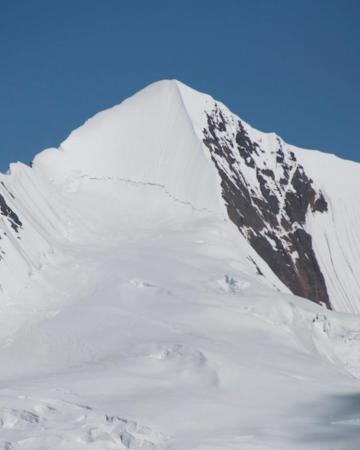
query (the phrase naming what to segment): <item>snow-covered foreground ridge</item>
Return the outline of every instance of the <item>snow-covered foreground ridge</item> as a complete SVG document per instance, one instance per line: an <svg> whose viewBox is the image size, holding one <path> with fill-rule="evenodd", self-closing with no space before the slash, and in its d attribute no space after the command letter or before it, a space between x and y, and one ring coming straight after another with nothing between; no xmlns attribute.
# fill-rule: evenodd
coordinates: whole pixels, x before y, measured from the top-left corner
<svg viewBox="0 0 360 450"><path fill-rule="evenodd" d="M358 450L360 430L360 326L358 226L359 165L329 155L293 148L274 135L259 133L228 110L224 105L175 81L163 81L150 86L118 106L98 114L69 136L59 149L49 149L37 155L31 168L19 163L12 165L10 174L0 176L1 251L0 272L0 450L148 449L163 450Z"/></svg>

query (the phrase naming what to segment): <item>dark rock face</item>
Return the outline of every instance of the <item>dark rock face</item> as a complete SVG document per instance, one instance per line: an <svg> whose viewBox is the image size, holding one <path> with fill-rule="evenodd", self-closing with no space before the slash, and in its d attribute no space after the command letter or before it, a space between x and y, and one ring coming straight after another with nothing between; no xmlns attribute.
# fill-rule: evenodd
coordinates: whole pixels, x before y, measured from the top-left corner
<svg viewBox="0 0 360 450"><path fill-rule="evenodd" d="M213 161L221 177L222 194L226 204L229 217L247 239L255 250L268 264L281 281L295 294L325 305L331 308L324 278L322 274L313 249L311 236L304 228L307 213L309 209L313 212L325 213L328 208L327 202L320 191L316 192L313 186L313 182L306 174L303 168L296 158L294 153L284 148L282 141L278 137L276 147L270 152L263 149L260 141L252 140L241 121L232 117L225 117L225 113L216 105L213 111L207 115L207 127L203 130L204 136L203 141L209 150Z"/></svg>
<svg viewBox="0 0 360 450"><path fill-rule="evenodd" d="M11 226L16 233L18 233L20 228L22 227L22 223L16 213L10 208L6 202L4 197L0 194L0 212L1 216L5 216L9 221Z"/></svg>

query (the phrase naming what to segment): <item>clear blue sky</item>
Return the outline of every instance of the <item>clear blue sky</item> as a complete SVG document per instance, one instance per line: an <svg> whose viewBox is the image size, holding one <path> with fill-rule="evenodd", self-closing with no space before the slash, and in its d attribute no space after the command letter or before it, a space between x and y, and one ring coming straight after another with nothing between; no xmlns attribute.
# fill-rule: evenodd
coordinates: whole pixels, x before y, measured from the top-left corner
<svg viewBox="0 0 360 450"><path fill-rule="evenodd" d="M0 0L0 171L6 170L9 162L19 160L29 162L38 151L50 146L56 146L74 129L95 113L120 101L151 82L166 78L176 78L223 101L234 111L258 129L277 132L287 141L300 146L322 149L360 162L359 128L360 110L360 0L354 0L166 0L74 0L70 1L34 0Z"/></svg>

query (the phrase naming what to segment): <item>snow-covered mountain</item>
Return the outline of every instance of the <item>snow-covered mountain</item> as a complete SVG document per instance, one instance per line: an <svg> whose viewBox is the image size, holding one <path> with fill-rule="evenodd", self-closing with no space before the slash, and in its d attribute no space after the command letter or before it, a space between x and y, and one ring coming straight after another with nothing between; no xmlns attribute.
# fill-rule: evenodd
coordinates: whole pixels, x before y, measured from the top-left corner
<svg viewBox="0 0 360 450"><path fill-rule="evenodd" d="M161 81L148 87L117 106L96 115L68 137L58 149L48 149L38 154L30 167L20 163L12 164L8 174L0 175L0 309L0 376L3 388L0 392L0 445L5 449L138 449L142 448L190 450L253 449L357 449L360 415L356 403L360 372L360 280L360 207L357 194L360 190L360 165L324 153L300 149L285 143L279 136L255 130L219 102L176 81Z"/></svg>
<svg viewBox="0 0 360 450"><path fill-rule="evenodd" d="M46 150L37 156L32 169L19 163L11 166L11 174L2 175L0 202L3 240L2 245L3 262L0 268L4 294L11 294L21 286L20 270L25 275L32 272L53 248L52 241L66 236L72 208L70 197L64 213L64 192L76 191L78 186L87 182L104 181L135 184L159 191L175 201L190 205L194 209L210 211L234 223L256 254L250 249L246 250L258 271L279 288L322 304L339 311L359 312L360 255L357 228L359 209L357 196L360 186L360 165L318 152L299 149L287 144L275 134L258 132L211 97L197 92L177 81L162 81L148 87L120 105L98 114L77 130L57 149ZM136 216L134 226L139 226L140 216L147 217L147 226L155 226L164 214L163 207L159 202L146 204L132 195L125 200L119 188L119 203L130 202L124 208L124 215L131 208ZM14 281L14 265L17 269Z"/></svg>

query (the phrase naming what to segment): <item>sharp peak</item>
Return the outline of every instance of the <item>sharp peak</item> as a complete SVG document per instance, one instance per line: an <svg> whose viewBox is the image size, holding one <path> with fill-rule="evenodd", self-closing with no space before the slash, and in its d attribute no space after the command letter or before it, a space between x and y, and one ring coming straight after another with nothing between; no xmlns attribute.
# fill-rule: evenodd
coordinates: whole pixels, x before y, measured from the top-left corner
<svg viewBox="0 0 360 450"><path fill-rule="evenodd" d="M93 140L101 141L101 136L109 124L114 130L118 128L122 122L125 126L131 116L137 120L138 113L146 110L148 117L156 115L156 108L161 107L169 101L174 101L187 117L196 134L200 133L203 128L204 113L212 111L215 107L219 107L222 112L225 112L228 117L233 117L234 121L240 120L243 125L257 138L266 138L273 142L279 139L285 144L284 140L280 136L273 132L262 132L253 127L236 113L234 113L224 104L206 93L197 90L177 79L162 79L151 83L116 105L98 112L87 120L80 126L72 131L68 137L61 143L58 149L62 151L69 147L69 143L73 141L81 142L83 135L88 140L87 133L90 131ZM37 155L34 160L38 159Z"/></svg>
<svg viewBox="0 0 360 450"><path fill-rule="evenodd" d="M90 117L81 125L72 131L68 137L60 144L61 148L72 137L79 132L93 126L97 123L101 125L107 120L123 111L131 110L135 107L140 108L146 104L157 104L161 103L161 99L174 98L178 97L178 101L184 109L184 112L188 115L190 120L200 113L204 111L209 104L223 104L215 100L209 95L192 88L184 83L176 79L163 79L151 83L136 92L132 95L124 99L120 102L108 108L101 110Z"/></svg>
<svg viewBox="0 0 360 450"><path fill-rule="evenodd" d="M176 87L185 88L201 93L201 92L195 89L191 86L187 84L180 80L176 79L175 78L171 79L164 78L150 83L146 86L143 88L145 89L148 87L153 86L172 85Z"/></svg>
<svg viewBox="0 0 360 450"><path fill-rule="evenodd" d="M206 98L210 100L219 104L223 104L216 100L210 95L200 90L196 89L189 85L177 79L162 79L157 81L156 81L149 84L142 89L138 91L134 94L135 96L143 91L152 90L157 91L155 90L172 89L177 90L183 101L186 97L188 100L191 96L201 98Z"/></svg>

